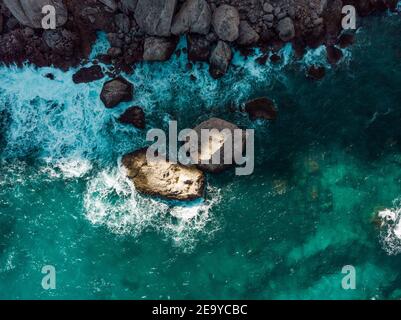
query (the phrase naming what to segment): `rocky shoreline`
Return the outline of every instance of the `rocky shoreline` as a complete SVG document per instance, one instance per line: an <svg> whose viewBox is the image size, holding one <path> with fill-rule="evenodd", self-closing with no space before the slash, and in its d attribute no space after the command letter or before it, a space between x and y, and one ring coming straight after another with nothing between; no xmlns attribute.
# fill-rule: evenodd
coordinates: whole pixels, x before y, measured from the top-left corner
<svg viewBox="0 0 401 320"><path fill-rule="evenodd" d="M291 43L297 57L302 57L306 49L325 45L328 63L336 64L342 57L341 49L353 43L353 33L344 33L341 26L343 5L354 4L359 15L367 15L379 10L395 9L398 0L88 0L0 0L0 63L20 65L26 61L40 67L53 66L64 70L82 65L71 80L77 84L103 79L106 75L110 78L103 85L100 98L106 108L114 108L122 102L131 102L135 94L135 86L119 74L132 72L136 63L144 61L167 61L174 53L187 55L189 68L198 61L208 62L210 75L216 79L224 76L230 66L234 50L238 50L244 55L251 53L253 48L260 48L263 54L257 61L261 64L280 61L278 50L286 43ZM151 161L146 158L146 149L141 149L124 156L121 162L139 192L172 200L191 200L203 197L205 186L205 172L218 173L230 167L225 165L198 164L187 166L166 161ZM273 101L264 96L245 103L242 111L247 113L251 120L260 119L271 121L276 119L278 112ZM146 129L145 113L140 106L131 106L116 120L122 124L134 126L139 129ZM107 52L95 58L92 66L84 66L88 61L98 31L106 32L110 47ZM52 4L57 10L57 29L44 31L41 26L42 6ZM199 134L202 128L234 131L237 126L222 119L212 118L196 126L194 130ZM216 137L219 143L205 148L209 153L200 154L200 158L210 160L212 155L217 153L224 157L224 138ZM311 66L306 76L317 81L325 76L325 69L321 66ZM177 45L180 35L187 38L187 48L177 50ZM104 63L106 67L99 66L99 62ZM52 74L45 75L52 80Z"/></svg>
<svg viewBox="0 0 401 320"><path fill-rule="evenodd" d="M76 67L87 60L97 36L96 32L105 31L111 47L106 54L100 56L96 59L110 66L108 72L116 77L121 71L130 73L139 61L167 61L175 51L179 36L185 35L188 43L186 50L189 62L204 61L209 62L211 75L215 78L222 77L230 66L233 48L247 54L251 48L259 47L267 56L259 62L264 63L270 55L272 60L277 58L274 53L286 43L290 42L298 56L302 56L306 48L326 44L329 63L336 63L341 57L340 49L353 41L349 34L341 35L342 7L349 4L356 6L358 15L365 16L379 10L395 9L398 0L142 0L0 0L0 62L7 64L15 63L19 65L26 61L38 66L54 66L65 70L71 67ZM46 4L54 5L57 13L57 28L53 30L43 30L40 23L43 16L41 9Z"/></svg>

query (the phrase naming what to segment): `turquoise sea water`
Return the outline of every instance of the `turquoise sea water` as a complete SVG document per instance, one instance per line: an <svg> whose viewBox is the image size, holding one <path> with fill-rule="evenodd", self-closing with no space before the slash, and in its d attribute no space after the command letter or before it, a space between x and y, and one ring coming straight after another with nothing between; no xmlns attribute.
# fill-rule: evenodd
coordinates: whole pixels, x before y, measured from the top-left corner
<svg viewBox="0 0 401 320"><path fill-rule="evenodd" d="M185 54L169 62L138 66L129 78L135 85L135 105L144 106L149 127L167 128L168 120L177 120L180 128L191 127L213 115L256 130L256 167L252 176L236 177L233 171L209 177L206 200L182 205L139 195L121 172L119 158L125 153L145 145L145 133L118 123L114 119L133 103L124 104L113 110L105 109L99 99L102 81L74 86L71 78L73 71L66 73L48 68L0 68L0 298L157 299L193 298L314 299L401 299L401 241L397 235L399 205L396 200L401 197L401 21L398 15L366 18L357 34L357 44L346 50L344 60L336 67L330 68L321 83L305 79L305 67L311 63L324 63L324 49L311 50L302 61L295 61L288 46L282 51L283 61L278 65L259 66L254 60L258 54L246 60L237 55L229 74L220 81L211 80L205 66L198 66L192 71L185 71ZM273 123L251 122L246 115L231 109L250 99L261 95L273 98L279 109L279 119ZM41 285L41 270L46 264L56 267L57 285L55 290L45 291ZM356 290L343 290L341 268L352 264L356 269ZM378 226L374 214L388 208L396 222ZM105 49L104 39L100 39L92 55ZM54 82L43 76L49 72L55 73ZM197 77L197 81L190 81L190 73Z"/></svg>

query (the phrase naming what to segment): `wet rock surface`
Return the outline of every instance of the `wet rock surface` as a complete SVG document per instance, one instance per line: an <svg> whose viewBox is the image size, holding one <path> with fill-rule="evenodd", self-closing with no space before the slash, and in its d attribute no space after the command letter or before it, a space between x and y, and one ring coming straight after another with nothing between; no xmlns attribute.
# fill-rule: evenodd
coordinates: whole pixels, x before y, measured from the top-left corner
<svg viewBox="0 0 401 320"><path fill-rule="evenodd" d="M146 156L147 149L142 149L126 155L122 159L122 165L126 168L128 177L134 184L136 189L140 192L148 195L160 197L173 200L180 200L185 201L197 199L203 196L205 185L205 177L202 171L193 166L189 167L178 164L174 164L164 160L151 159Z"/></svg>
<svg viewBox="0 0 401 320"><path fill-rule="evenodd" d="M74 83L86 83L91 82L102 79L104 76L101 66L95 65L87 68L85 67L79 70L73 75L73 79Z"/></svg>
<svg viewBox="0 0 401 320"><path fill-rule="evenodd" d="M142 108L137 106L133 106L133 107L128 108L118 119L119 122L123 124L129 124L135 126L135 127L140 129L144 129L146 125L145 118L145 114Z"/></svg>
<svg viewBox="0 0 401 320"><path fill-rule="evenodd" d="M130 102L133 98L133 85L125 79L121 77L116 78L106 82L103 86L100 96L100 98L104 104L107 108L111 108L116 107L119 103L124 102Z"/></svg>
<svg viewBox="0 0 401 320"><path fill-rule="evenodd" d="M210 61L212 73L215 77L222 77L230 65L229 53L236 46L257 46L264 49L271 48L275 51L286 42L291 42L298 57L303 55L306 48L326 45L329 62L335 64L342 58L338 47L343 48L354 43L353 34L341 35L342 6L349 4L354 5L361 16L388 9L395 10L397 0L259 0L98 0L3 0L0 4L0 61L7 64L16 63L20 65L26 60L38 66L53 66L64 69L78 66L83 60L88 58L99 31L105 31L112 48L104 56L109 64L113 64L117 74L121 72L132 72L135 63L142 61L161 61L169 59L174 42L170 35L187 35L190 61ZM40 8L49 4L55 6L57 13L57 30L42 30L41 23L43 16Z"/></svg>

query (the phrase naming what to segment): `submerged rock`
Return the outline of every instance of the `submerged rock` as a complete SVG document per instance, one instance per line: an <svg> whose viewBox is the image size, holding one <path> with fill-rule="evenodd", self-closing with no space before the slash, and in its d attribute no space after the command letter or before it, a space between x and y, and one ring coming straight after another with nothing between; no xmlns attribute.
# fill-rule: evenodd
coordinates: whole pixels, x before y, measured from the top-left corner
<svg viewBox="0 0 401 320"><path fill-rule="evenodd" d="M342 51L338 48L334 46L329 46L326 48L327 54L327 59L330 64L336 64L340 61L343 56L343 55Z"/></svg>
<svg viewBox="0 0 401 320"><path fill-rule="evenodd" d="M127 170L127 175L132 181L138 191L149 195L161 197L173 200L194 200L203 196L205 185L205 177L203 172L193 166L189 167L178 164L174 164L163 160L147 159L146 155L147 149L142 149L126 155L122 159L122 163Z"/></svg>
<svg viewBox="0 0 401 320"><path fill-rule="evenodd" d="M209 57L210 53L210 43L205 37L198 35L188 35L187 37L188 55L188 59L191 61L207 61Z"/></svg>
<svg viewBox="0 0 401 320"><path fill-rule="evenodd" d="M125 124L130 124L140 129L144 129L146 124L145 121L145 114L142 108L138 107L139 106L135 106L127 109L118 119L119 122Z"/></svg>
<svg viewBox="0 0 401 320"><path fill-rule="evenodd" d="M86 83L91 82L102 79L104 76L102 69L99 65L95 65L87 68L86 67L82 68L76 72L73 76L73 82L77 84L82 83Z"/></svg>
<svg viewBox="0 0 401 320"><path fill-rule="evenodd" d="M249 115L252 120L259 119L271 120L275 120L277 117L277 110L275 106L273 101L265 97L261 97L263 98L258 98L250 101L245 104L245 110Z"/></svg>
<svg viewBox="0 0 401 320"><path fill-rule="evenodd" d="M100 97L102 101L107 108L112 108L116 106L121 102L130 102L133 98L133 85L125 79L121 77L116 78L106 82L103 87Z"/></svg>
<svg viewBox="0 0 401 320"><path fill-rule="evenodd" d="M308 77L314 80L320 80L323 78L324 78L326 71L324 67L322 66L316 66L314 65L308 68L307 75Z"/></svg>

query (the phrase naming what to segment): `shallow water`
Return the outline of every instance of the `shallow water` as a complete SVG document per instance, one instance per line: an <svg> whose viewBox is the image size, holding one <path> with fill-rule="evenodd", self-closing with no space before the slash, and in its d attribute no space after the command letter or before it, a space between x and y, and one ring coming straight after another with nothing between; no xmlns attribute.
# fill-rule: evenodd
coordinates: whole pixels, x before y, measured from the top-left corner
<svg viewBox="0 0 401 320"><path fill-rule="evenodd" d="M133 103L126 103L113 110L105 109L99 98L102 81L74 86L71 78L73 71L66 73L48 68L0 68L0 298L91 298L95 299L220 298L384 299L401 298L401 242L396 235L401 193L401 133L400 129L401 69L400 17L395 15L365 18L355 46L345 51L345 59L336 67L330 68L321 83L305 79L305 67L311 63L324 63L324 49L313 50L301 61L294 61L289 46L282 51L283 63L261 67L254 61L258 54L246 61L237 54L229 74L220 81L210 79L206 66L199 65L192 71L186 71L184 54L167 63L139 65L129 78L135 85L135 105L144 106L149 127L167 128L168 120L177 120L180 128L190 127L214 115L256 130L256 167L252 176L238 177L231 172L209 177L206 200L187 204L161 201L139 195L121 172L119 158L125 153L146 145L144 132L117 123L115 118ZM246 115L231 110L232 106L261 95L273 98L279 109L279 119L274 122L251 122ZM54 265L57 273L57 290L45 291L41 286L43 265ZM356 266L356 290L342 290L342 267L346 265ZM379 227L374 215L388 208L392 212L394 220ZM103 51L107 46L102 37L94 51ZM54 82L44 77L49 71L55 75ZM197 81L189 80L192 72Z"/></svg>

